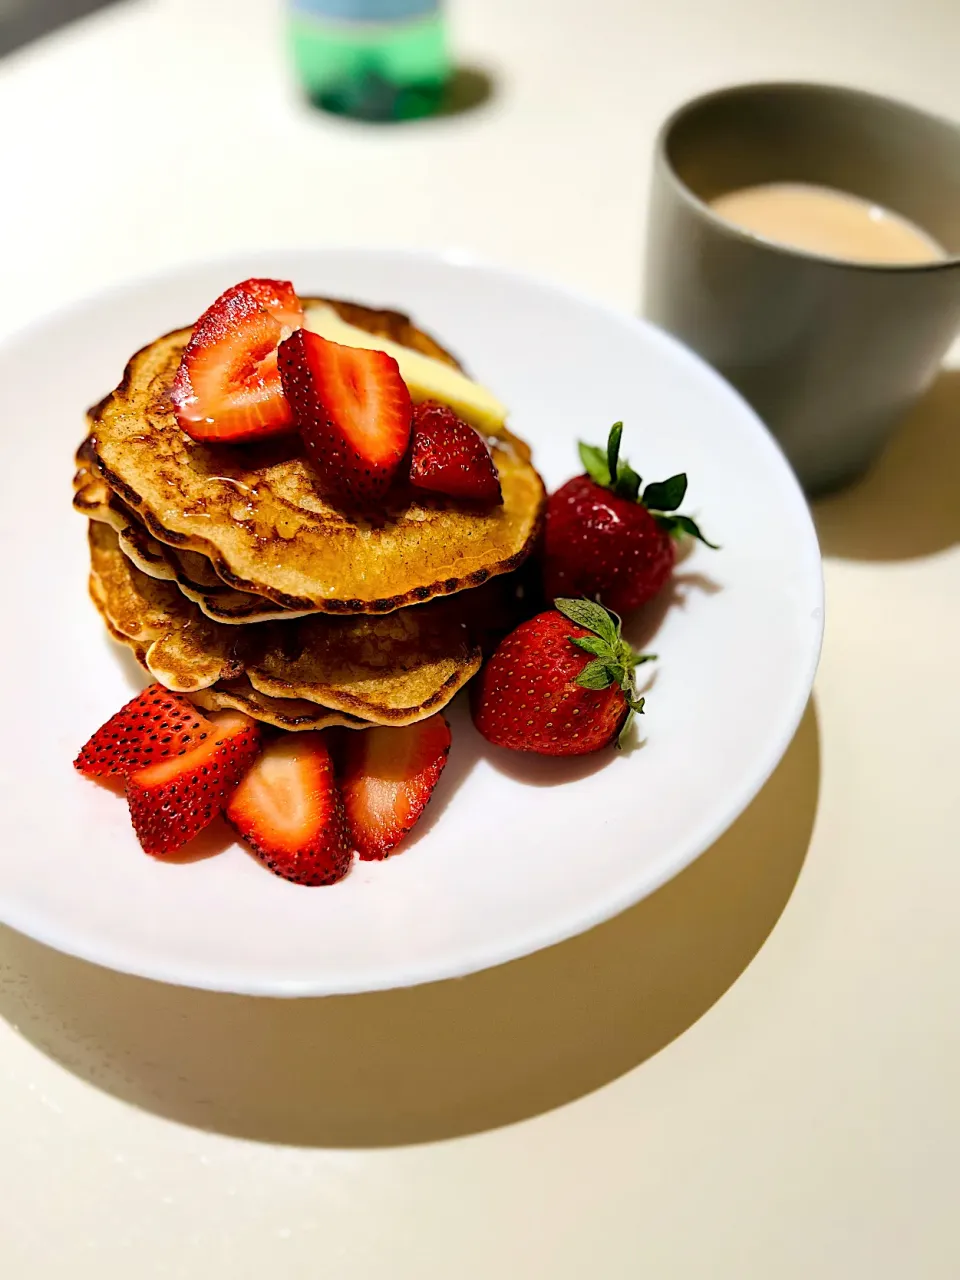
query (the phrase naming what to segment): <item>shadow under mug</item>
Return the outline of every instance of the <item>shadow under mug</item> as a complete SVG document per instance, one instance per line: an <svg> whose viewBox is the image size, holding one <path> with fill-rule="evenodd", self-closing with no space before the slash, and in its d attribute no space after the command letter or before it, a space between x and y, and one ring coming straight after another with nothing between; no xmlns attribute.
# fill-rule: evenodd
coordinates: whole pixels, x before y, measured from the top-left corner
<svg viewBox="0 0 960 1280"><path fill-rule="evenodd" d="M897 422L930 384L960 325L960 127L900 103L855 90L807 83L734 86L683 105L663 126L656 142L647 251L645 313L698 352L746 397L776 436L808 494L822 493L855 479L869 466ZM814 184L850 193L905 216L935 237L949 256L919 265L864 264L823 257L756 237L719 217L708 207L712 199L738 188L777 182Z"/></svg>

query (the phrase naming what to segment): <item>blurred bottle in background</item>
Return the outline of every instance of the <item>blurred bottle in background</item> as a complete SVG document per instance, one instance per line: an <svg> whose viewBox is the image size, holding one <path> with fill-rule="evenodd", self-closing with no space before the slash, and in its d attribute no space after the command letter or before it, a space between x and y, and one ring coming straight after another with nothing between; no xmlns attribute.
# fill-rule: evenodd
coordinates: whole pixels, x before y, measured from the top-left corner
<svg viewBox="0 0 960 1280"><path fill-rule="evenodd" d="M396 121L429 116L439 110L450 73L441 0L287 0L293 58L301 84L311 102L332 113L373 121Z"/></svg>

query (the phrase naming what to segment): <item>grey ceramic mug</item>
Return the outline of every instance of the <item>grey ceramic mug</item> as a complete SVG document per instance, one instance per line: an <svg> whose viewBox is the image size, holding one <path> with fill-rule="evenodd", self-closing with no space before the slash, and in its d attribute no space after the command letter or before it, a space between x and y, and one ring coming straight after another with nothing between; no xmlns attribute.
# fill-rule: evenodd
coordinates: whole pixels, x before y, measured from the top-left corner
<svg viewBox="0 0 960 1280"><path fill-rule="evenodd" d="M645 309L648 316L700 353L743 393L778 439L808 493L824 492L854 479L871 463L894 425L931 382L960 325L960 127L889 99L843 88L803 84L741 85L687 103L666 122L657 139L649 225ZM919 266L869 265L819 257L741 232L708 209L707 202L733 189L770 182L799 182L837 188L896 211L925 229L947 250L948 258Z"/></svg>

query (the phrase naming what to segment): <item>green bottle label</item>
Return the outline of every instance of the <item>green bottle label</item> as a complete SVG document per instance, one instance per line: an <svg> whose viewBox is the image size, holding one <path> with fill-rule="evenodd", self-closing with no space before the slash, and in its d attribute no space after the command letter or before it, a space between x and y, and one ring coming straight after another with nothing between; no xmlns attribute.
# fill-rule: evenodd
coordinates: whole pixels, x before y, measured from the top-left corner
<svg viewBox="0 0 960 1280"><path fill-rule="evenodd" d="M346 23L352 22L365 23L388 23L423 17L437 13L440 7L440 0L290 0L295 13L323 20Z"/></svg>

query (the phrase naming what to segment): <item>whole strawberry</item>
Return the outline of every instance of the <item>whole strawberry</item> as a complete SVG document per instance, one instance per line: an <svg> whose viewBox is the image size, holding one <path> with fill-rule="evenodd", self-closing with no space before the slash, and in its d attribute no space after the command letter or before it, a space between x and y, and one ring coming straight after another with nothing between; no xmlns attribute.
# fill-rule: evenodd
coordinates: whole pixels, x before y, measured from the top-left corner
<svg viewBox="0 0 960 1280"><path fill-rule="evenodd" d="M584 599L556 599L555 608L524 622L502 641L473 684L472 714L477 729L491 743L514 750L553 756L583 755L599 750L622 736L633 713L643 711L644 700L637 697L634 670L653 655L637 655L622 638L619 621L600 605Z"/></svg>
<svg viewBox="0 0 960 1280"><path fill-rule="evenodd" d="M581 595L597 599L622 614L649 601L665 586L674 568L678 538L690 534L712 547L691 517L675 514L688 488L686 474L678 474L662 482L648 484L641 494L641 478L619 455L623 423L614 424L606 450L580 443L579 452L586 472L563 485L548 501L544 540L544 584L547 597Z"/></svg>

